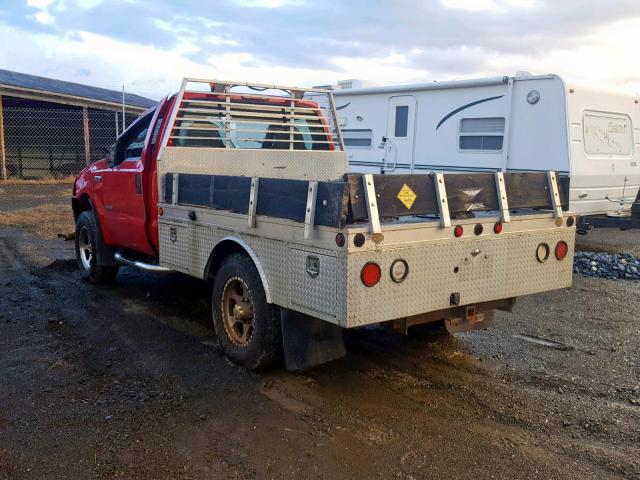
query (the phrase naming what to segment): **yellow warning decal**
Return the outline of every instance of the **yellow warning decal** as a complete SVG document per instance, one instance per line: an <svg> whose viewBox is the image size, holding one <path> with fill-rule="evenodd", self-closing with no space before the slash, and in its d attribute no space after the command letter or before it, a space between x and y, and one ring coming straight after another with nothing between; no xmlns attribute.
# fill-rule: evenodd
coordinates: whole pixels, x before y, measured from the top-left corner
<svg viewBox="0 0 640 480"><path fill-rule="evenodd" d="M397 195L397 197L400 201L407 209L411 208L417 196L413 190L406 184L404 184L400 190Z"/></svg>

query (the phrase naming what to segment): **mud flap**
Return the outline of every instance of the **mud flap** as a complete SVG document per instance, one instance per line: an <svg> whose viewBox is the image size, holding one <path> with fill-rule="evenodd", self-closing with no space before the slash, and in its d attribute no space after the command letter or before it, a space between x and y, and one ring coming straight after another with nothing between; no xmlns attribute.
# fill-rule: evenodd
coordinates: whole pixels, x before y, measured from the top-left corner
<svg viewBox="0 0 640 480"><path fill-rule="evenodd" d="M466 307L466 313L465 317L457 317L445 318L445 325L449 333L454 333L487 328L493 324L494 314L494 310L490 309L482 311L478 311L473 307Z"/></svg>
<svg viewBox="0 0 640 480"><path fill-rule="evenodd" d="M282 334L286 369L293 371L300 371L338 359L346 355L346 350L341 327L304 314L283 308L281 312Z"/></svg>

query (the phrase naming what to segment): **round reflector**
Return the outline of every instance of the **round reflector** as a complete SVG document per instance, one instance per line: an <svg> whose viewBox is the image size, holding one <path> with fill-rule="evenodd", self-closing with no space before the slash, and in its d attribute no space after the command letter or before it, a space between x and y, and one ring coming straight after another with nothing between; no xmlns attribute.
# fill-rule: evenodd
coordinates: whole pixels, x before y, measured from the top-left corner
<svg viewBox="0 0 640 480"><path fill-rule="evenodd" d="M568 246L566 242L564 241L559 241L556 246L555 249L555 255L558 260L563 260L566 256L568 252Z"/></svg>
<svg viewBox="0 0 640 480"><path fill-rule="evenodd" d="M568 217L567 218L566 223L567 227L571 227L573 226L575 222L574 217L570 216Z"/></svg>
<svg viewBox="0 0 640 480"><path fill-rule="evenodd" d="M457 225L454 229L454 236L457 237L461 237L464 231L462 226L461 225Z"/></svg>
<svg viewBox="0 0 640 480"><path fill-rule="evenodd" d="M474 234L478 236L482 234L483 232L483 225L481 224L476 224L474 228Z"/></svg>
<svg viewBox="0 0 640 480"><path fill-rule="evenodd" d="M390 274L393 281L397 283L400 283L407 277L409 270L407 262L403 259L397 259L391 264Z"/></svg>
<svg viewBox="0 0 640 480"><path fill-rule="evenodd" d="M550 251L549 246L545 243L540 243L537 247L536 252L536 256L537 260L541 263L545 262L548 259Z"/></svg>
<svg viewBox="0 0 640 480"><path fill-rule="evenodd" d="M361 247L364 245L365 241L365 236L361 233L359 233L354 236L354 245L357 247Z"/></svg>
<svg viewBox="0 0 640 480"><path fill-rule="evenodd" d="M379 265L373 262L367 262L363 267L361 271L361 280L364 285L368 287L372 287L378 283L381 277L381 270Z"/></svg>
<svg viewBox="0 0 640 480"><path fill-rule="evenodd" d="M340 233L337 233L335 239L336 245L340 247L343 247L345 244L345 238L344 234Z"/></svg>
<svg viewBox="0 0 640 480"><path fill-rule="evenodd" d="M502 232L503 228L503 225L499 222L495 224L493 229L494 231L494 233L498 234Z"/></svg>

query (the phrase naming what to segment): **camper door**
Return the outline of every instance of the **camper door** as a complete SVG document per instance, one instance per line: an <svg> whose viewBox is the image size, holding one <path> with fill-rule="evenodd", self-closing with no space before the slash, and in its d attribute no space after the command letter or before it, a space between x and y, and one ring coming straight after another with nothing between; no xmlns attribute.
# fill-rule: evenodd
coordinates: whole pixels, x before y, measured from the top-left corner
<svg viewBox="0 0 640 480"><path fill-rule="evenodd" d="M402 95L389 97L387 128L387 134L383 143L385 148L384 161L384 171L392 172L397 168L402 169L413 168L413 163L415 124L416 114L416 100L414 96L410 95Z"/></svg>

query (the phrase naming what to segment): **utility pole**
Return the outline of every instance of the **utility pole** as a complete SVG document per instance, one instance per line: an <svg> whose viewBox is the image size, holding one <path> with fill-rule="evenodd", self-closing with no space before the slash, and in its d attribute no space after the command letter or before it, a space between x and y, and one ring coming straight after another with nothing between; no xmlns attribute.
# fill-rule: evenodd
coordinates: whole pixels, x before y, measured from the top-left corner
<svg viewBox="0 0 640 480"><path fill-rule="evenodd" d="M90 133L88 113L88 109L85 105L83 108L83 124L84 136L85 158L85 164L88 165L91 163L90 144Z"/></svg>
<svg viewBox="0 0 640 480"><path fill-rule="evenodd" d="M123 83L122 88L122 132L124 132L126 128L125 119L125 86Z"/></svg>
<svg viewBox="0 0 640 480"><path fill-rule="evenodd" d="M7 180L6 154L5 145L4 127L3 108L2 96L0 94L0 158L1 176L2 180Z"/></svg>

